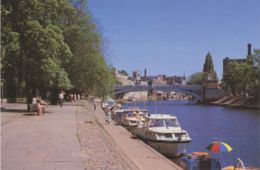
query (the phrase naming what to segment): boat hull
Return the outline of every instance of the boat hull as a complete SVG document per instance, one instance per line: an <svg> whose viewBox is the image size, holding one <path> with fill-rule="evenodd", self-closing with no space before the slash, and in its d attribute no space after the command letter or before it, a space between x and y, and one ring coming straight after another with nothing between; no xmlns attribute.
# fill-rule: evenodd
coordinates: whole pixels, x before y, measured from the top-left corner
<svg viewBox="0 0 260 170"><path fill-rule="evenodd" d="M162 154L169 157L179 157L186 153L186 143L169 142L163 142L149 141L145 141L148 145Z"/></svg>

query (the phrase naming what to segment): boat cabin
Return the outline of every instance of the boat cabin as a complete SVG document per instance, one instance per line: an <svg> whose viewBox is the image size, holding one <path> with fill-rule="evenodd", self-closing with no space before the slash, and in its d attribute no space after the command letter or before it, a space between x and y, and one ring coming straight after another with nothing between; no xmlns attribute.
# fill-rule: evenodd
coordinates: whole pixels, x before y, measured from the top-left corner
<svg viewBox="0 0 260 170"><path fill-rule="evenodd" d="M153 114L155 115L151 115L145 116L145 122L144 127L148 128L157 129L159 128L164 129L173 128L181 130L180 124L179 123L176 117L171 115L163 114Z"/></svg>
<svg viewBox="0 0 260 170"><path fill-rule="evenodd" d="M121 116L121 121L123 125L128 126L135 126L139 125L139 123L144 121L144 118L143 117L147 114L147 110L141 109L128 109L124 110L124 111Z"/></svg>

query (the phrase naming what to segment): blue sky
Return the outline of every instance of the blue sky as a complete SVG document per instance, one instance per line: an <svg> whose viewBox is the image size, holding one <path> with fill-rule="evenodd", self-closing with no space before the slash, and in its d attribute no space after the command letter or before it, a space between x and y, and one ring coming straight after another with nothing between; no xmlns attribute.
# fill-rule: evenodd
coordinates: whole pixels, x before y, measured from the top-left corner
<svg viewBox="0 0 260 170"><path fill-rule="evenodd" d="M143 71L146 67L148 75L156 75L160 74L173 75L184 75L184 71L187 77L193 73L202 71L206 54L210 52L213 58L214 66L219 78L222 78L222 61L224 57L237 58L244 58L247 53L247 44L251 43L253 48L260 48L260 0L191 0L193 1L183 0L88 0L88 8L92 14L95 21L104 38L105 55L109 63L121 70L125 70L131 74L133 70L139 70L143 75Z"/></svg>

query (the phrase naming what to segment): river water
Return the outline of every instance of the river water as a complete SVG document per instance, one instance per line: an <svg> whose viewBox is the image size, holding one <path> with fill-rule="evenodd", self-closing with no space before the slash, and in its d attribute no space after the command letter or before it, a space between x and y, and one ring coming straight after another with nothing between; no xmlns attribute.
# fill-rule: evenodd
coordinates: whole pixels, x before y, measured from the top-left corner
<svg viewBox="0 0 260 170"><path fill-rule="evenodd" d="M222 165L222 167L235 164L238 157L241 158L246 166L260 167L260 110L239 109L219 106L207 105L199 105L183 101L155 101L149 101L143 102L126 103L125 106L130 107L134 106L147 109L151 113L167 113L176 115L183 129L187 130L193 141L189 144L187 149L189 153L196 151L207 151L206 148L210 142L217 141L222 141L228 143L234 149L229 153L212 154L213 156L219 158Z"/></svg>

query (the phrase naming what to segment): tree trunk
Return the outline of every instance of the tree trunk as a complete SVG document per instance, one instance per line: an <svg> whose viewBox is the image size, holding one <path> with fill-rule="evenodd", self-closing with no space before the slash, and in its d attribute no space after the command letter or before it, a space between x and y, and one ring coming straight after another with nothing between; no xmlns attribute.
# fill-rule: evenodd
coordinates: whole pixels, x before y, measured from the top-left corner
<svg viewBox="0 0 260 170"><path fill-rule="evenodd" d="M26 84L27 90L26 88L27 94L27 101L26 99L27 103L27 111L30 112L31 108L30 108L32 101L32 87L30 82L27 78Z"/></svg>

